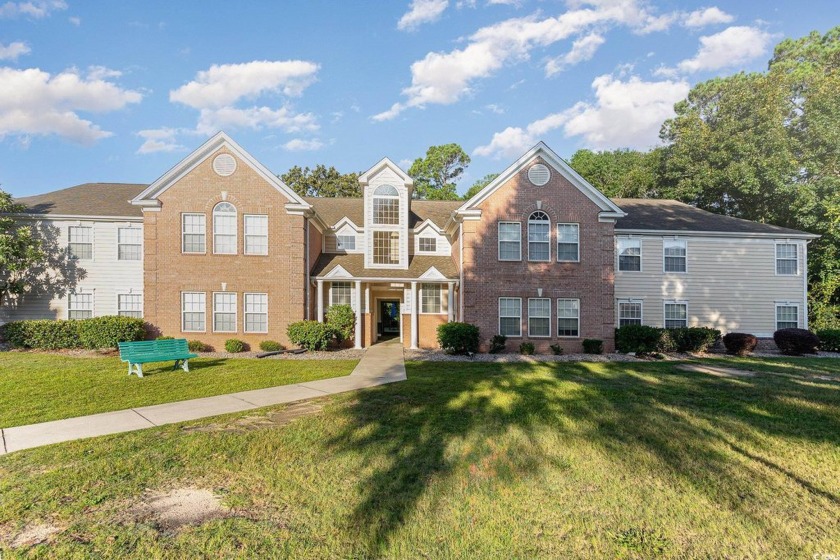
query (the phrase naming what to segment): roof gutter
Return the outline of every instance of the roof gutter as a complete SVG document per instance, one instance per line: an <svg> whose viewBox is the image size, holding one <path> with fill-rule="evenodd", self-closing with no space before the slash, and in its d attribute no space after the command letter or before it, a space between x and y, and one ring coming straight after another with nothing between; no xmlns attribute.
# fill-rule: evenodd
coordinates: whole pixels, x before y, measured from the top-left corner
<svg viewBox="0 0 840 560"><path fill-rule="evenodd" d="M616 226L615 231L615 235L652 235L714 237L729 238L783 239L806 239L810 240L820 238L820 235L803 232L747 232L713 231L683 230L627 229Z"/></svg>

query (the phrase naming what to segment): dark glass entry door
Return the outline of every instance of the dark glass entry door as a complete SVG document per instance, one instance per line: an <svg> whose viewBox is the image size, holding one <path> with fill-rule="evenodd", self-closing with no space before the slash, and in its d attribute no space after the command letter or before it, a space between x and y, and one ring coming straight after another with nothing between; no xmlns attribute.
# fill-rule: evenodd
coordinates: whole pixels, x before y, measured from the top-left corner
<svg viewBox="0 0 840 560"><path fill-rule="evenodd" d="M400 304L398 300L380 300L379 305L379 334L382 336L390 336L399 335L400 329Z"/></svg>

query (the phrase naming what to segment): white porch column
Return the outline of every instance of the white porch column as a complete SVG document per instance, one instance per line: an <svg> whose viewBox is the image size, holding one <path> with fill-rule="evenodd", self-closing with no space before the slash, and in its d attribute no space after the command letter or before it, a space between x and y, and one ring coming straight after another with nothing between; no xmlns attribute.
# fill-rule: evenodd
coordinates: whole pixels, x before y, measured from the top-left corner
<svg viewBox="0 0 840 560"><path fill-rule="evenodd" d="M363 307L361 281L357 280L355 283L356 308L355 331L355 337L354 335L355 342L354 349L362 349L362 317Z"/></svg>
<svg viewBox="0 0 840 560"><path fill-rule="evenodd" d="M317 319L318 322L324 322L324 291L323 280L317 279Z"/></svg>
<svg viewBox="0 0 840 560"><path fill-rule="evenodd" d="M413 281L411 284L411 326L410 349L418 349L418 303L418 289L417 282Z"/></svg>
<svg viewBox="0 0 840 560"><path fill-rule="evenodd" d="M455 320L454 313L454 282L449 282L448 285L448 321L451 322Z"/></svg>

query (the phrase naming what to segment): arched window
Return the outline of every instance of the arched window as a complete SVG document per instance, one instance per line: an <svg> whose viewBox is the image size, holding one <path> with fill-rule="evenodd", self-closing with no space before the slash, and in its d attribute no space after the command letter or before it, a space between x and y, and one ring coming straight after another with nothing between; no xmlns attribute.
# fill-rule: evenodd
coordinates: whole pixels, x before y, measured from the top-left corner
<svg viewBox="0 0 840 560"><path fill-rule="evenodd" d="M214 207L213 214L214 253L219 254L237 254L237 212L235 207L229 202L220 202Z"/></svg>
<svg viewBox="0 0 840 560"><path fill-rule="evenodd" d="M373 224L380 225L390 225L399 224L399 193L396 188L390 185L381 185L374 190L373 197Z"/></svg>
<svg viewBox="0 0 840 560"><path fill-rule="evenodd" d="M528 261L545 262L550 261L550 221L549 217L545 212L539 211L535 211L530 216L528 222Z"/></svg>

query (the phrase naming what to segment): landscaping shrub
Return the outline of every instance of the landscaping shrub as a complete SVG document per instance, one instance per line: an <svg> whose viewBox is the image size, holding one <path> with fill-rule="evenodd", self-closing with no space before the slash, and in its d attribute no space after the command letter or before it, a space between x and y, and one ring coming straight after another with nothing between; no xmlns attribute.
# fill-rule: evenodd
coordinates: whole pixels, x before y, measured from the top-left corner
<svg viewBox="0 0 840 560"><path fill-rule="evenodd" d="M205 352L209 351L209 346L202 342L197 340L189 340L188 343L188 349L192 352Z"/></svg>
<svg viewBox="0 0 840 560"><path fill-rule="evenodd" d="M290 324L287 329L287 334L290 340L301 347L311 351L322 350L326 349L335 336L332 329L328 324L310 320L305 320Z"/></svg>
<svg viewBox="0 0 840 560"><path fill-rule="evenodd" d="M283 345L275 341L271 340L265 340L260 342L259 346L261 350L267 352L271 352L280 351L284 349Z"/></svg>
<svg viewBox="0 0 840 560"><path fill-rule="evenodd" d="M489 353L494 354L498 353L505 350L507 337L504 335L494 335L490 341Z"/></svg>
<svg viewBox="0 0 840 560"><path fill-rule="evenodd" d="M103 316L88 319L78 320L79 341L82 347L91 349L106 348L117 348L119 342L144 340L146 335L143 319L120 316Z"/></svg>
<svg viewBox="0 0 840 560"><path fill-rule="evenodd" d="M740 356L745 356L753 352L757 346L758 340L755 336L747 333L734 333L727 333L723 338L723 343L728 353Z"/></svg>
<svg viewBox="0 0 840 560"><path fill-rule="evenodd" d="M480 344L479 329L476 325L462 322L451 322L440 324L437 328L437 339L441 348L448 353L459 354L473 353L477 352Z"/></svg>
<svg viewBox="0 0 840 560"><path fill-rule="evenodd" d="M561 345L557 344L551 344L550 347L554 355L562 355L563 353L563 349Z"/></svg>
<svg viewBox="0 0 840 560"><path fill-rule="evenodd" d="M603 341L599 339L585 339L582 341L583 349L584 353L589 354L603 354Z"/></svg>
<svg viewBox="0 0 840 560"><path fill-rule="evenodd" d="M533 355L535 351L535 347L533 343L529 342L524 342L520 344L519 350L520 354L525 355Z"/></svg>
<svg viewBox="0 0 840 560"><path fill-rule="evenodd" d="M664 340L667 338L667 333L664 333L664 329L645 325L626 325L615 329L615 336L616 348L619 352L626 353L647 354L659 351L665 346Z"/></svg>
<svg viewBox="0 0 840 560"><path fill-rule="evenodd" d="M85 347L93 349L104 348L116 348L120 341L144 340L146 333L142 319L117 316L104 316L82 320L39 320L10 322L1 327L2 337L15 347L55 350Z"/></svg>
<svg viewBox="0 0 840 560"><path fill-rule="evenodd" d="M823 329L816 332L820 342L820 350L828 352L840 352L840 329Z"/></svg>
<svg viewBox="0 0 840 560"><path fill-rule="evenodd" d="M774 340L779 350L784 354L788 355L813 354L817 353L820 341L817 336L809 330L794 328L778 329L774 334Z"/></svg>
<svg viewBox="0 0 840 560"><path fill-rule="evenodd" d="M327 309L325 321L328 326L332 329L334 335L339 343L345 340L350 340L353 336L355 328L355 314L350 305L343 304L341 305L335 305L331 306Z"/></svg>
<svg viewBox="0 0 840 560"><path fill-rule="evenodd" d="M703 327L686 327L682 328L667 329L668 334L676 350L680 352L704 352L710 348L720 339L721 335L719 330Z"/></svg>
<svg viewBox="0 0 840 560"><path fill-rule="evenodd" d="M227 339L224 346L225 350L229 353L237 353L245 351L246 347L246 343L238 339Z"/></svg>
<svg viewBox="0 0 840 560"><path fill-rule="evenodd" d="M173 336L160 336L155 339L157 340L173 340L176 338Z"/></svg>

